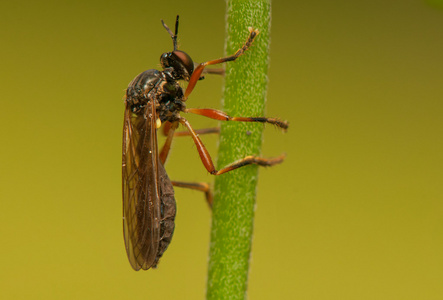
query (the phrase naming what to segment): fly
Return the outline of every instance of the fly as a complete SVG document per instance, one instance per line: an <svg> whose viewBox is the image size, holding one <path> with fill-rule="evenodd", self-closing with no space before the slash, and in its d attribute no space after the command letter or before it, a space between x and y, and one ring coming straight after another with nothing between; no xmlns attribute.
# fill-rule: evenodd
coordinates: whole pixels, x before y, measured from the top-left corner
<svg viewBox="0 0 443 300"><path fill-rule="evenodd" d="M123 136L122 178L123 188L123 227L126 250L129 261L134 270L155 268L171 240L175 226L174 222L176 209L173 186L195 189L205 192L208 203L212 206L212 195L208 184L170 181L164 167L174 136L191 136L196 146L203 164L210 174L219 175L249 164L269 166L283 162L284 156L270 159L248 156L219 170L215 169L210 155L200 139L198 134L218 133L218 128L194 130L186 119L179 114L182 112L191 113L222 121L256 122L273 124L285 130L288 128L288 123L275 118L255 117L232 117L221 111L213 109L186 108L185 102L204 73L223 74L223 69L205 69L206 66L219 64L235 60L249 49L259 32L255 29L249 27L249 35L244 45L233 55L201 63L196 65L188 54L177 49L177 40L179 17L177 15L174 34L162 20L164 27L172 38L174 51L163 53L160 58L162 71L152 69L142 72L131 81L126 91ZM167 137L162 149L158 152L157 131L160 127ZM184 92L179 84L180 79L189 82ZM175 132L180 123L188 130L185 132Z"/></svg>

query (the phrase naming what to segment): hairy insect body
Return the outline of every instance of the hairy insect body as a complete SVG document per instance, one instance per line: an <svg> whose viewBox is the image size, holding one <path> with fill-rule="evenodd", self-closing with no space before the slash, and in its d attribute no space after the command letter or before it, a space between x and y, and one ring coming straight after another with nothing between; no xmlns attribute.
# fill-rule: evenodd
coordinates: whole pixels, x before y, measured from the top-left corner
<svg viewBox="0 0 443 300"><path fill-rule="evenodd" d="M183 102L183 91L179 84L172 75L172 70L166 69L162 72L154 69L150 69L141 73L133 79L133 80L129 85L126 92L126 102L129 104L131 111L137 115L142 115L146 110L146 106L150 101L154 101L156 109L157 115L161 122L169 121L172 122L178 120L178 112L185 110L185 105Z"/></svg>

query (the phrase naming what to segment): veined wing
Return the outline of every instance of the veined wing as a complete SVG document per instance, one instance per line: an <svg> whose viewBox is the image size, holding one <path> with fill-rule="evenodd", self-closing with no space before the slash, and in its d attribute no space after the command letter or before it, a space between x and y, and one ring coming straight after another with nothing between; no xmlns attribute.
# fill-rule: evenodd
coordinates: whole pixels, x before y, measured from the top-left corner
<svg viewBox="0 0 443 300"><path fill-rule="evenodd" d="M124 119L123 142L122 172L123 184L123 222L125 246L130 264L136 271L141 268L146 270L155 265L160 239L160 192L158 188L158 163L156 125L156 111L153 103L148 101L144 115L137 115L131 112L127 103Z"/></svg>

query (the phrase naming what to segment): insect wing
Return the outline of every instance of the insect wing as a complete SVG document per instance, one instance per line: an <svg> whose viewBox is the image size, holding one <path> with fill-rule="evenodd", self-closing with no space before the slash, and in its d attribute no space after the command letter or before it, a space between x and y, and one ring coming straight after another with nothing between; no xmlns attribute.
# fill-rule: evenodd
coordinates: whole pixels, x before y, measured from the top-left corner
<svg viewBox="0 0 443 300"><path fill-rule="evenodd" d="M137 271L141 268L146 270L155 265L160 239L160 196L158 188L158 162L156 128L156 112L152 103L148 102L144 115L133 114L127 104L124 119L123 142L122 172L123 184L123 223L125 244L128 258L132 267Z"/></svg>

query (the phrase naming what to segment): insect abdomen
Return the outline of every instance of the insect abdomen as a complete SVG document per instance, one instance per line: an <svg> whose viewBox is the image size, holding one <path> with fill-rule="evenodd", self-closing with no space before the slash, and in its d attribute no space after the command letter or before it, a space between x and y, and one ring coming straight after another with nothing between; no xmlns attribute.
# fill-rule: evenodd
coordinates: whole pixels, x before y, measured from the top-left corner
<svg viewBox="0 0 443 300"><path fill-rule="evenodd" d="M159 181L161 205L161 215L162 219L160 223L160 234L161 236L157 256L155 260L154 267L158 262L158 261L165 251L170 244L175 227L176 203L174 196L174 192L173 187L169 178L163 166L159 162Z"/></svg>

